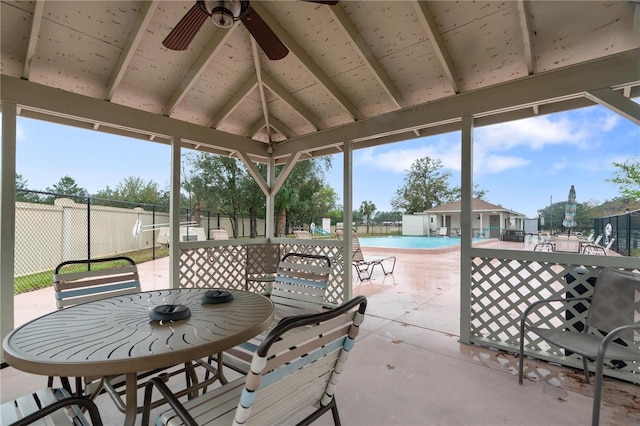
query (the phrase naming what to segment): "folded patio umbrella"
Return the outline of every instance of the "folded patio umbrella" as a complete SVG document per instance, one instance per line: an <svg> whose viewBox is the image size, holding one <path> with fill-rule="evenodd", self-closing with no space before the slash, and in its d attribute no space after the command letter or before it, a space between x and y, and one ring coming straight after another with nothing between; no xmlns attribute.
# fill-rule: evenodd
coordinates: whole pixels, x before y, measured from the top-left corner
<svg viewBox="0 0 640 426"><path fill-rule="evenodd" d="M570 235L571 228L576 226L575 218L576 210L576 194L575 189L573 184L570 189L568 197L568 201L565 210L565 216L562 223L563 226L568 229L568 235Z"/></svg>

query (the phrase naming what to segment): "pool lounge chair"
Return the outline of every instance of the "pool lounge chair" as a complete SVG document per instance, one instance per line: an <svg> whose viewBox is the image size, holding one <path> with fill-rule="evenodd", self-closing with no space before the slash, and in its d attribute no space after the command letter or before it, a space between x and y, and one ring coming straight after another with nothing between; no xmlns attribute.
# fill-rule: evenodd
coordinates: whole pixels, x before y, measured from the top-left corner
<svg viewBox="0 0 640 426"><path fill-rule="evenodd" d="M229 240L229 236L227 232L224 228L220 228L216 229L210 229L210 237L214 240Z"/></svg>
<svg viewBox="0 0 640 426"><path fill-rule="evenodd" d="M295 230L293 231L296 239L312 239L312 236L310 232L309 231L301 230Z"/></svg>
<svg viewBox="0 0 640 426"><path fill-rule="evenodd" d="M369 255L365 256L362 251L357 234L353 231L352 238L352 263L356 270L359 278L361 281L371 279L371 276L375 267L379 265L382 269L384 274L387 275L393 274L394 268L395 270L396 257L391 255ZM342 240L344 235L342 230L337 230L336 235L339 240ZM386 261L390 261L387 263L392 263L389 271L385 268L384 263Z"/></svg>
<svg viewBox="0 0 640 426"><path fill-rule="evenodd" d="M599 255L607 255L609 251L616 239L614 236L605 247L603 247L597 244L587 244L582 247L582 254Z"/></svg>

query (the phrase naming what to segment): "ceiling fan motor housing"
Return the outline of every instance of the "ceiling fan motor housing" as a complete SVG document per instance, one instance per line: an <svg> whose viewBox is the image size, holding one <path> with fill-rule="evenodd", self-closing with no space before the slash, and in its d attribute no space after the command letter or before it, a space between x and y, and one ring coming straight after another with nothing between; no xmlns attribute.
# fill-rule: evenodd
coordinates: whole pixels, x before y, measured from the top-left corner
<svg viewBox="0 0 640 426"><path fill-rule="evenodd" d="M203 10L209 15L216 26L223 28L230 28L233 24L233 23L241 18L247 13L249 6L249 1L233 0L213 1L215 0L199 0L198 3Z"/></svg>

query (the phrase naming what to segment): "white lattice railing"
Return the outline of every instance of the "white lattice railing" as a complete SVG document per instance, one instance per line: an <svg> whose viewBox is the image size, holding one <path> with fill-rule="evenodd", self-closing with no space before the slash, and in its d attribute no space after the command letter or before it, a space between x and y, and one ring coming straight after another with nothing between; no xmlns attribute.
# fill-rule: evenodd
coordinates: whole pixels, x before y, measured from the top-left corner
<svg viewBox="0 0 640 426"><path fill-rule="evenodd" d="M303 240L282 238L269 241L265 239L209 241L181 243L179 266L179 282L181 287L192 288L212 287L245 290L263 293L268 291L268 283L260 280L252 280L249 273L261 269L259 265L270 263L272 255L278 258L290 252L299 252L311 254L326 255L331 260L332 270L325 300L326 306L336 306L343 303L345 299L345 289L343 273L342 243L338 241L318 240ZM250 265L247 252L249 246L255 247L269 245L277 247L277 251L268 250L264 251L253 250Z"/></svg>
<svg viewBox="0 0 640 426"><path fill-rule="evenodd" d="M517 353L519 342L519 321L524 310L531 302L551 297L564 297L590 296L593 292L595 277L604 266L618 267L636 271L640 270L640 261L623 257L578 255L572 254L480 249L473 249L471 259L470 317L470 341L480 345L493 347ZM565 306L539 309L531 318L538 327L550 326L582 331L586 315L586 306L578 305L569 309ZM525 354L582 369L582 358L574 354L565 354L563 350L547 343L530 333L525 340ZM631 363L626 365L616 364L617 370L606 372L611 376L640 383L640 363ZM636 339L632 344L640 346L640 339ZM636 318L640 318L640 307L636 313Z"/></svg>

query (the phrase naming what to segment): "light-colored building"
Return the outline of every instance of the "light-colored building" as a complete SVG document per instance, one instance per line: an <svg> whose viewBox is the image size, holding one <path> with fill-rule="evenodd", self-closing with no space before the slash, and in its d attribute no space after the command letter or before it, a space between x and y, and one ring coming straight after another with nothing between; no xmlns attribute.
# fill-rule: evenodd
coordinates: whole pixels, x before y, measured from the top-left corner
<svg viewBox="0 0 640 426"><path fill-rule="evenodd" d="M455 236L459 236L461 228L461 200L452 203L441 205L422 212L403 216L403 235ZM526 216L522 214L495 204L490 203L483 200L474 198L472 202L472 237L499 238L507 231L523 231Z"/></svg>

